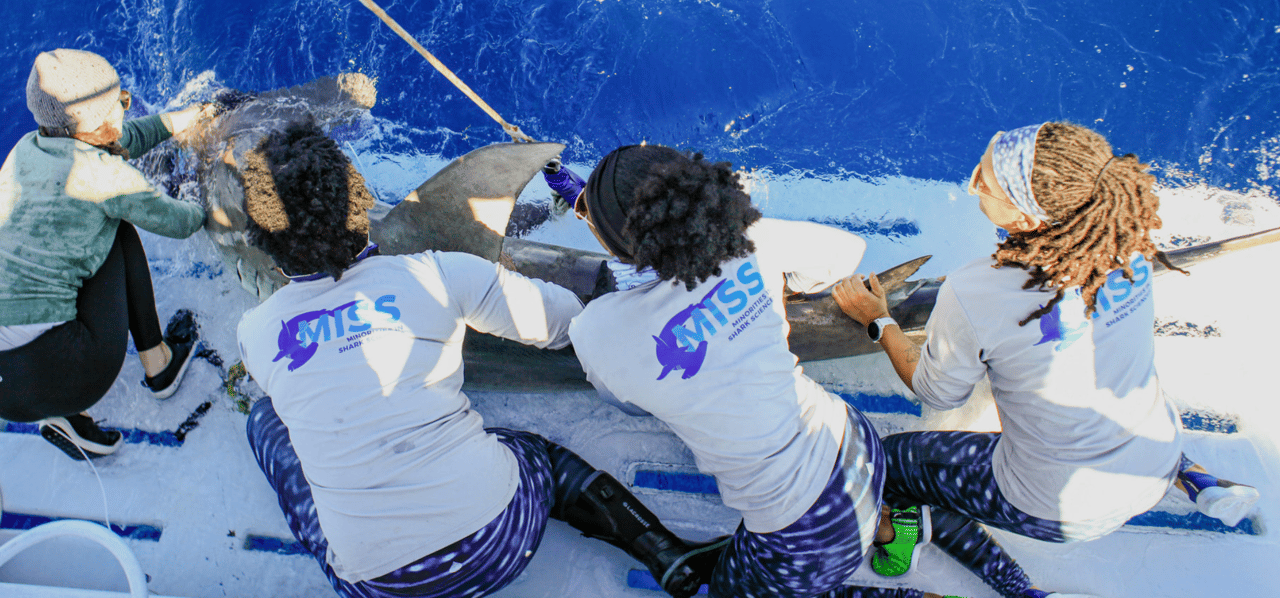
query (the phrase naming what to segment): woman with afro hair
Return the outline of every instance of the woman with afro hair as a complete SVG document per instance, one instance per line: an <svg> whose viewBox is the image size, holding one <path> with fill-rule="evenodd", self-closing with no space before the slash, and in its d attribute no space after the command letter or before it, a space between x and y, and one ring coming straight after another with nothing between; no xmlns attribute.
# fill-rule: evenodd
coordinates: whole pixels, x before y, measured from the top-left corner
<svg viewBox="0 0 1280 598"><path fill-rule="evenodd" d="M869 291L860 274L840 282L832 292L838 303L882 344L900 378L927 406L946 410L965 403L982 377L989 377L1003 433L939 431L897 433L883 439L888 465L885 502L931 520L933 542L969 567L1006 598L1044 598L1018 566L1006 558L990 559L1000 548L977 522L1048 542L1082 541L1102 537L1156 504L1174 484L1186 491L1201 511L1234 526L1258 498L1256 489L1214 478L1183 456L1179 414L1163 393L1154 365L1153 259L1174 270L1149 235L1161 225L1152 176L1134 154L1115 156L1103 136L1078 125L1052 122L996 133L975 169L969 187L985 217L1009 233L992 257L977 260L950 274L939 291L923 348L913 345L889 316L882 288L872 274ZM908 565L917 543L909 534L878 547L872 561Z"/></svg>
<svg viewBox="0 0 1280 598"><path fill-rule="evenodd" d="M863 560L880 525L884 459L877 432L863 415L804 375L787 343L789 327L783 305L786 291L814 293L853 273L866 247L855 235L819 224L763 219L727 162L715 163L664 146L624 146L607 155L592 172L573 206L617 262L610 262L621 290L594 299L570 325L570 336L588 377L603 398L633 415L651 414L666 423L691 450L701 471L715 477L723 502L744 517L711 571L710 596L720 598L840 596L855 597L921 596L916 590L841 587Z"/></svg>

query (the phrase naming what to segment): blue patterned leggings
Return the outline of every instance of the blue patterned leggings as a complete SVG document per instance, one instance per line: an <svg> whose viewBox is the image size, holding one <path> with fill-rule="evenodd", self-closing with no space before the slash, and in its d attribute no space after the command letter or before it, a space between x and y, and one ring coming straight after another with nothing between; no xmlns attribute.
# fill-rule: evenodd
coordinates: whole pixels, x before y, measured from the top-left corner
<svg viewBox="0 0 1280 598"><path fill-rule="evenodd" d="M316 558L330 582L340 596L366 598L443 597L477 597L494 593L515 579L524 569L540 542L551 509L570 487L576 489L594 469L574 453L535 434L496 428L488 429L517 457L520 479L516 494L503 512L482 529L438 551L377 579L354 583L339 578L325 560L328 544L316 516L311 491L284 425L267 397L254 404L247 425L248 440L259 465L278 496L280 506L295 538Z"/></svg>
<svg viewBox="0 0 1280 598"><path fill-rule="evenodd" d="M871 424L855 408L851 410L839 459L825 489L813 506L795 522L779 531L755 534L739 526L719 562L710 584L710 597L715 598L788 598L812 597L851 598L904 598L921 596L915 590L841 587L842 583L858 568L874 539L880 518L881 490L885 481L885 459L878 436Z"/></svg>
<svg viewBox="0 0 1280 598"><path fill-rule="evenodd" d="M1042 519L1023 513L1004 498L995 480L991 461L999 434L952 431L910 432L891 435L883 439L888 472L884 492L885 502L899 508L915 505L930 505L932 518L933 543L972 571L1002 595L1011 598L1023 598L1031 583L1025 573L978 522L1042 541L1060 543L1097 537L1113 530L1108 524L1091 532L1087 526L1073 525L1069 532L1061 522Z"/></svg>

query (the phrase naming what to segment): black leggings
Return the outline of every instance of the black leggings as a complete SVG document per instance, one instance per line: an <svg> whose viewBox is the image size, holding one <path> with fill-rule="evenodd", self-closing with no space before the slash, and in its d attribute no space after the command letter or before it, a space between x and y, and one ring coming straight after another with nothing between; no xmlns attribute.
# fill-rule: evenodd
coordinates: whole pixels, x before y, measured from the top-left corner
<svg viewBox="0 0 1280 598"><path fill-rule="evenodd" d="M155 306L153 287L146 255L135 228L129 222L121 221L107 259L93 276L84 280L76 300L77 314L75 319L56 326L24 346L0 353L0 417L10 421L25 422L79 413L97 403L108 391L120 372L126 352L128 334L133 336L135 347L144 350L159 346L163 338Z"/></svg>

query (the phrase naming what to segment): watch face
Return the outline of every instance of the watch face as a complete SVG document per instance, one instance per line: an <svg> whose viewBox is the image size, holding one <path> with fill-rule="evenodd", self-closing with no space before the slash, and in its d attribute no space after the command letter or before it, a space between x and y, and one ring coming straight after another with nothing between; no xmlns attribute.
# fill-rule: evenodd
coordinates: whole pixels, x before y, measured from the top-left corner
<svg viewBox="0 0 1280 598"><path fill-rule="evenodd" d="M894 325L897 323L890 317L886 317L882 318L879 318L869 323L867 327L868 334L873 342L880 342L883 332L888 325Z"/></svg>

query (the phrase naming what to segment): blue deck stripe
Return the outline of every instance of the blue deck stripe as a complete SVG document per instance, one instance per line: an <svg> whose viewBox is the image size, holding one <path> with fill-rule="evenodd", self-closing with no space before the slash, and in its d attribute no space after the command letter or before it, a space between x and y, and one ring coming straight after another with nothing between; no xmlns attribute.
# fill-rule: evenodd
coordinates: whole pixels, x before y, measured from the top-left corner
<svg viewBox="0 0 1280 598"><path fill-rule="evenodd" d="M266 536L250 535L245 538L243 549L253 551L266 552L285 555L297 555L314 556L305 549L302 544L294 540L288 540Z"/></svg>
<svg viewBox="0 0 1280 598"><path fill-rule="evenodd" d="M1210 517L1198 512L1187 514L1176 514L1160 511L1148 511L1132 518L1125 524L1128 526L1153 527L1202 532L1249 535L1261 535L1260 531L1255 525L1253 520L1247 517L1235 526L1229 527L1217 519Z"/></svg>
<svg viewBox="0 0 1280 598"><path fill-rule="evenodd" d="M4 512L0 519L0 529L19 531L26 531L49 522L75 519L77 518L51 517L10 512ZM111 531L123 538L137 540L158 542L162 533L162 528L144 524L122 525L114 523L110 527ZM99 524L103 524L103 521L89 520Z"/></svg>
<svg viewBox="0 0 1280 598"><path fill-rule="evenodd" d="M714 495L719 495L718 487L713 477L703 474L646 470L636 470L632 484L634 486L663 491L671 491L697 494Z"/></svg>
<svg viewBox="0 0 1280 598"><path fill-rule="evenodd" d="M107 430L116 429L122 433L124 442L132 444L148 444L167 447L182 447L183 441L176 436L174 432L167 431L161 432L152 432L134 429L103 428ZM8 433L27 434L39 436L39 425L35 423L25 423L7 422L3 431Z"/></svg>
<svg viewBox="0 0 1280 598"><path fill-rule="evenodd" d="M627 585L632 588L662 592L662 588L657 582L649 571L645 570L632 569L628 571L626 579ZM698 595L704 595L709 593L708 585L703 584L698 591Z"/></svg>
<svg viewBox="0 0 1280 598"><path fill-rule="evenodd" d="M863 413L904 414L920 417L922 413L921 405L902 395L877 395L861 393L832 392Z"/></svg>

